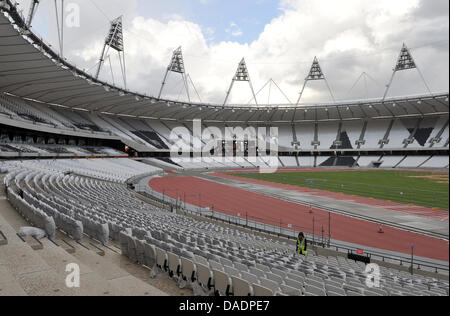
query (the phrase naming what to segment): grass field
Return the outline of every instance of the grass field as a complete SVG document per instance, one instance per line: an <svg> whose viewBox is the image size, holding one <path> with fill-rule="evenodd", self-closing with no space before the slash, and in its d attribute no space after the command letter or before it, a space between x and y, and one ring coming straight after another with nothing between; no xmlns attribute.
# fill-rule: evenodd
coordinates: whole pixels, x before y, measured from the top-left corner
<svg viewBox="0 0 450 316"><path fill-rule="evenodd" d="M268 174L235 174L235 176L272 182L299 186L355 195L385 200L449 210L449 175L445 173L419 172L407 171L386 171L377 170L373 171L334 171L282 173Z"/></svg>

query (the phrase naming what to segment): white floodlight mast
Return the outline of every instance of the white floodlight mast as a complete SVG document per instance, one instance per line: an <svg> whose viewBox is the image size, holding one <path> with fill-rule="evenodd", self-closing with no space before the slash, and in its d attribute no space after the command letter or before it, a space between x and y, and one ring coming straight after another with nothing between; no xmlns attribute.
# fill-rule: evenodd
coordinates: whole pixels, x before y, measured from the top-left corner
<svg viewBox="0 0 450 316"><path fill-rule="evenodd" d="M313 81L324 80L331 96L333 101L334 102L335 102L335 98L333 93L324 74L320 65L317 57L315 57L310 71L304 82L303 86L296 104L297 107L299 105L305 89L307 84L309 81Z"/></svg>
<svg viewBox="0 0 450 316"><path fill-rule="evenodd" d="M188 77L186 74L184 61L181 47L179 47L173 52L170 64L169 65L166 70L166 71L161 87L158 97L158 99L160 99L162 95L164 88L166 84L169 73L172 72L181 74L189 102L191 102L190 94L189 92ZM195 87L194 85L194 88L196 91Z"/></svg>
<svg viewBox="0 0 450 316"><path fill-rule="evenodd" d="M125 90L127 87L126 70L125 57L125 48L123 36L123 30L122 15L116 19L112 21L109 32L105 40L98 66L95 78L98 79L104 62L108 55L110 47L118 52L119 59Z"/></svg>
<svg viewBox="0 0 450 316"><path fill-rule="evenodd" d="M232 80L231 84L227 92L224 103L223 102L223 107L225 107L227 103L235 82L248 82L256 105L258 105L257 97L256 96L248 70L245 60L245 58L243 58L239 64L235 75Z"/></svg>
<svg viewBox="0 0 450 316"><path fill-rule="evenodd" d="M389 82L386 87L386 90L383 96L383 102L386 98L394 80L395 76L397 72L406 70L415 69L417 70L424 84L430 95L433 94L432 93L422 73L419 68L415 62L409 49L404 42L398 58L395 68L393 69L393 73Z"/></svg>

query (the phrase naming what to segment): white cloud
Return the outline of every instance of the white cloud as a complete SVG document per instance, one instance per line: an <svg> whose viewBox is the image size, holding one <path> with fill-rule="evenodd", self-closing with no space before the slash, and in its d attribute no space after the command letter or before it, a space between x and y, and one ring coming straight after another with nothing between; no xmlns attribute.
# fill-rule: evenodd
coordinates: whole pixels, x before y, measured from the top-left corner
<svg viewBox="0 0 450 316"><path fill-rule="evenodd" d="M229 28L224 31L234 37L239 37L243 35L243 33L240 27L234 22L230 22L230 28Z"/></svg>
<svg viewBox="0 0 450 316"><path fill-rule="evenodd" d="M364 87L356 87L352 95L348 97L347 92L362 72L366 72L379 82L370 86L370 97L382 96L384 85L388 80L402 43L406 42L411 48L416 60L433 90L439 91L448 90L448 0L434 0L440 12L435 12L425 0L379 0L375 1L351 0L342 1L330 0L282 0L280 5L284 12L265 26L264 30L253 43L242 44L232 41L213 43L214 29L204 29L199 25L180 16L165 17L160 20L142 18L136 10L137 1L128 1L124 13L122 1L111 5L111 0L95 0L111 17L125 13L125 38L129 88L157 96L166 67L173 50L182 45L187 70L191 75L204 101L221 103L239 62L242 57L246 59L256 91L272 77L294 102L314 57L318 56L337 98L365 96ZM71 30L66 37L68 58L88 69L97 62L107 30L107 21L87 10L83 10L82 29ZM394 85L393 94L421 93L425 91L423 85L413 72L400 75L405 81ZM305 90L304 101L330 100L324 84L315 81ZM230 101L234 103L247 103L252 96L246 83L238 83ZM169 78L166 97L178 99L182 85L175 74ZM233 36L241 36L243 31L232 21L228 32ZM271 102L287 102L282 95L274 93ZM267 94L266 90L260 94L260 103L267 103ZM108 79L108 68L104 69L102 77ZM83 8L88 2L78 0ZM442 14L442 6L447 7L447 13ZM115 67L116 82L119 70Z"/></svg>

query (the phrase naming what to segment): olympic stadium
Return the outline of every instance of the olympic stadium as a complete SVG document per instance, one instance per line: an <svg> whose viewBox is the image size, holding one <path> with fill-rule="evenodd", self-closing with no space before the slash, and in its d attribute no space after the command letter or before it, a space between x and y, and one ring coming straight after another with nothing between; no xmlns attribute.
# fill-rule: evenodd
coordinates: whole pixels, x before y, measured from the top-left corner
<svg viewBox="0 0 450 316"><path fill-rule="evenodd" d="M0 0L0 296L85 296L129 295L140 296L448 296L449 228L448 174L449 162L449 92L432 92L420 69L420 64L406 44L398 43L399 55L392 57L393 73L384 95L360 100L336 101L319 58L311 57L312 64L296 103L280 104L260 104L245 58L239 62L223 103L203 103L186 69L182 48L174 49L157 97L128 90L122 17L111 21L95 72L89 72L78 68L36 34L31 26L40 1L33 0L28 16L23 15L14 1ZM391 84L404 72L417 72L428 93L395 96L390 95ZM302 97L306 87L314 82L325 83L332 100L326 103L302 103ZM118 53L123 85L103 82L99 74L107 68L108 52ZM187 97L184 101L163 98L168 76L180 75ZM248 85L254 102L250 104L228 104L229 97L236 84ZM296 247L300 231L309 240L306 255L297 254ZM67 274L78 270L78 286L67 285ZM282 91L273 80L266 83Z"/></svg>

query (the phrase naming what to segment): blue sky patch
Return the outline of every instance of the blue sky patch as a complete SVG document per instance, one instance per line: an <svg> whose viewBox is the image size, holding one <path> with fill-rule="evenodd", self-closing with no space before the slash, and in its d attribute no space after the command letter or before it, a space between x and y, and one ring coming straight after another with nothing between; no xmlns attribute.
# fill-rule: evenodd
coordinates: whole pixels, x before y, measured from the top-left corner
<svg viewBox="0 0 450 316"><path fill-rule="evenodd" d="M138 12L147 18L153 18L165 20L171 19L178 16L198 24L202 27L205 36L209 42L217 43L223 41L232 41L242 43L249 43L257 39L264 30L265 25L282 13L279 0L173 0L157 1L139 0L138 5Z"/></svg>

